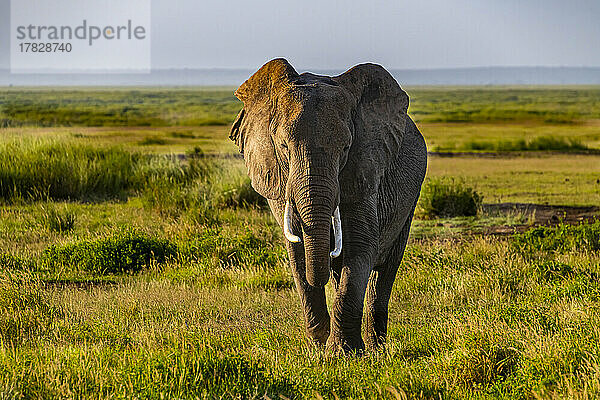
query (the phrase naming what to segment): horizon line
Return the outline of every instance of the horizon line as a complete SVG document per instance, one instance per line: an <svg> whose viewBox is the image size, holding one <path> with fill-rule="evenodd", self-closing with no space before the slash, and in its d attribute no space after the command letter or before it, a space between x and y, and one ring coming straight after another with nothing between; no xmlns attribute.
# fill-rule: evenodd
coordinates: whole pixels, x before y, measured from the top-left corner
<svg viewBox="0 0 600 400"><path fill-rule="evenodd" d="M534 65L484 65L480 66L452 67L429 67L421 68L389 67L384 66L387 70L404 71L442 71L463 70L486 69L518 69L522 68L529 69L600 69L600 66L556 66ZM188 70L192 71L207 70L254 71L253 67L166 67L154 68L150 67L149 72L160 71L183 71ZM300 67L296 70L303 71L344 71L353 67L336 68L304 67ZM74 71L71 73L85 73L87 74L102 73L115 70L109 69L104 70L97 70L98 72ZM49 72L29 72L26 74L53 74L52 70L48 69ZM117 73L131 73L124 69L120 69ZM11 68L0 68L0 71L11 71ZM147 74L148 70L138 72ZM22 74L24 73L16 72L13 74ZM134 73L139 73L135 70L131 70ZM63 68L59 70L65 71ZM354 64L359 65L364 63Z"/></svg>

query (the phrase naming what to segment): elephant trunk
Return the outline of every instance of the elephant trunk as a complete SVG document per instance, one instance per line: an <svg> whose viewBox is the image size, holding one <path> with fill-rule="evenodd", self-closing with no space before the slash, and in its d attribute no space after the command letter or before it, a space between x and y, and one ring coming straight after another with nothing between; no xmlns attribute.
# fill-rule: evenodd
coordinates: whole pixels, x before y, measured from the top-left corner
<svg viewBox="0 0 600 400"><path fill-rule="evenodd" d="M294 196L295 203L301 220L304 246L305 251L306 279L311 286L322 287L328 282L330 274L330 233L334 208L336 188L335 184L328 184L322 183L323 178L319 178L320 183L312 179L299 190L295 191Z"/></svg>

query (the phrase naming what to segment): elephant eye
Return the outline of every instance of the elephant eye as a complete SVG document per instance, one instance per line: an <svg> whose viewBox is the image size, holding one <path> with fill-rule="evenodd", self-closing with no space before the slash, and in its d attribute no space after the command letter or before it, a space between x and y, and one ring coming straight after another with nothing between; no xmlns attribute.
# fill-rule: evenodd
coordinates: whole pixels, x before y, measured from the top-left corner
<svg viewBox="0 0 600 400"><path fill-rule="evenodd" d="M286 143L284 141L283 143L282 141L281 146L283 149L288 150L288 147Z"/></svg>

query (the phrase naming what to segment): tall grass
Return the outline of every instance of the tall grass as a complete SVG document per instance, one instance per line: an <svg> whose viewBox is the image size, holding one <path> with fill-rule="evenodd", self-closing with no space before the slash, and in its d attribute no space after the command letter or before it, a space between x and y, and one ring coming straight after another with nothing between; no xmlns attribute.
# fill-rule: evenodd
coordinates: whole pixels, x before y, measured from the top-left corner
<svg viewBox="0 0 600 400"><path fill-rule="evenodd" d="M562 151L566 152L579 151L587 151L589 148L576 139L570 138L570 139L547 136L540 136L527 141L523 139L510 141L509 140L491 141L477 141L473 140L466 143L458 149L463 150L507 152L514 151Z"/></svg>
<svg viewBox="0 0 600 400"><path fill-rule="evenodd" d="M136 171L142 159L139 154L128 152L120 148L101 148L55 141L44 141L23 140L0 143L0 198L5 200L78 199L85 200L97 198L119 197L126 191L135 187L137 178Z"/></svg>
<svg viewBox="0 0 600 400"><path fill-rule="evenodd" d="M358 398L472 398L477 399L594 398L600 395L598 313L597 309L599 255L576 248L567 249L553 260L533 249L516 249L509 240L493 238L472 238L468 240L435 240L410 243L399 272L391 299L388 345L384 352L369 352L363 357L333 357L305 339L299 298L290 287L289 273L272 266L248 271L246 260L238 264L175 262L107 287L56 289L29 272L0 270L0 390L15 397L42 398L61 396L73 398L87 397L194 398L273 398ZM209 238L222 235L207 233L204 237L183 236L179 239L203 257L234 240L230 237L219 242ZM252 253L265 246L260 234L241 231L239 241L227 251ZM579 234L573 231L563 237L576 239Z"/></svg>
<svg viewBox="0 0 600 400"><path fill-rule="evenodd" d="M47 230L61 233L71 231L74 229L77 217L74 211L65 206L59 207L51 203L41 206L43 212L41 218L42 224Z"/></svg>
<svg viewBox="0 0 600 400"><path fill-rule="evenodd" d="M96 147L64 141L30 140L0 142L0 199L8 202L46 200L77 200L82 201L112 199L122 199L141 193L145 203L153 208L170 213L179 213L191 208L208 207L227 208L265 206L267 202L250 187L248 179L239 174L232 174L219 167L219 162L197 157L189 157L186 161L171 155L146 155L116 147ZM57 215L49 215L49 220L56 220Z"/></svg>

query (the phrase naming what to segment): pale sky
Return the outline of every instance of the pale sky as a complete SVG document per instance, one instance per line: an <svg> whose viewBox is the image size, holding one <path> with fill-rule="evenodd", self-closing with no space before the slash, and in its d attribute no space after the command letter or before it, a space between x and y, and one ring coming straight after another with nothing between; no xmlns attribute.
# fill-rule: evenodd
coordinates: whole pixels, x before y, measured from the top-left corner
<svg viewBox="0 0 600 400"><path fill-rule="evenodd" d="M152 0L152 68L256 68L274 57L285 57L298 68L343 69L360 62L377 62L389 68L442 68L484 66L600 66L600 0L395 0L316 0L294 1L272 0ZM5 66L7 54L1 54L0 63ZM6 23L3 19L1 29L5 38Z"/></svg>

